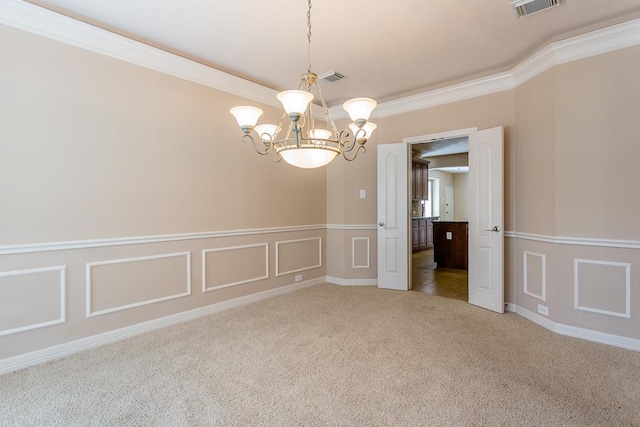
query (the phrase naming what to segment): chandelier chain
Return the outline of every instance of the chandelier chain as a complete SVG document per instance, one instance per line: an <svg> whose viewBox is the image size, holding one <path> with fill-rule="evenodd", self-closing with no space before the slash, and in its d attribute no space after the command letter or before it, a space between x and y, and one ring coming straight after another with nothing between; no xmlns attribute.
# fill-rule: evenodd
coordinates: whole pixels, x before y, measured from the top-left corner
<svg viewBox="0 0 640 427"><path fill-rule="evenodd" d="M311 39L312 33L311 28L312 30L311 21L311 9L312 5L311 0L308 0L307 24L308 28L308 35L307 33L308 41L308 72L311 73Z"/></svg>

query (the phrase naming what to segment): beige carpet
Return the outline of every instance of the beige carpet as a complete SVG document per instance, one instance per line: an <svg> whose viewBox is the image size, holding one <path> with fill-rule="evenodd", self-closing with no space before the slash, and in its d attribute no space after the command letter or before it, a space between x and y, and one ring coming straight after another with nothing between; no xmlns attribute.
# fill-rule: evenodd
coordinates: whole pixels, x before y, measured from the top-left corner
<svg viewBox="0 0 640 427"><path fill-rule="evenodd" d="M220 425L321 426L513 425L586 426L640 425L640 353L556 335L514 314L497 315L458 301L418 293L319 285L238 309L227 311L0 377L0 426L60 425L105 426L125 425L146 426Z"/></svg>

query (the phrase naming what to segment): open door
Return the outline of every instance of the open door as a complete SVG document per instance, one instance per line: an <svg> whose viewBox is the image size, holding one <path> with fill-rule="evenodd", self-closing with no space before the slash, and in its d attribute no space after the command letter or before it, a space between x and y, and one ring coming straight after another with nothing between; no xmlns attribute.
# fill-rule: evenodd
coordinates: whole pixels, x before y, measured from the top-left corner
<svg viewBox="0 0 640 427"><path fill-rule="evenodd" d="M503 127L498 127L469 134L469 181L472 186L469 197L470 206L469 231L469 303L500 313L504 313L504 247L503 224L504 218L503 203Z"/></svg>
<svg viewBox="0 0 640 427"><path fill-rule="evenodd" d="M409 149L407 144L403 143L395 144L380 144L377 148L377 189L378 231L377 235L378 245L378 287L387 289L404 290L409 290L409 281L410 261L409 257L408 188L408 177Z"/></svg>

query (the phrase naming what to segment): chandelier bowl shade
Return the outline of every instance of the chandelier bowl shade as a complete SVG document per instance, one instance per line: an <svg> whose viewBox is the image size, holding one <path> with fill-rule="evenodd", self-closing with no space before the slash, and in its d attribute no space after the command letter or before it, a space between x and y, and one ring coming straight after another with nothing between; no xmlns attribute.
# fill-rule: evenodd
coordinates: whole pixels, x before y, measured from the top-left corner
<svg viewBox="0 0 640 427"><path fill-rule="evenodd" d="M238 124L241 128L247 127L253 128L256 124L259 118L263 113L263 111L257 107L247 106L240 106L230 109L231 114L235 117Z"/></svg>
<svg viewBox="0 0 640 427"><path fill-rule="evenodd" d="M278 154L288 163L296 167L308 169L321 167L326 165L332 161L339 153L339 151L332 147L319 147L315 144L302 144L299 148L295 146L288 147L278 150Z"/></svg>
<svg viewBox="0 0 640 427"><path fill-rule="evenodd" d="M285 111L290 115L295 114L302 115L306 110L309 104L314 98L313 94L307 91L297 90L287 90L278 93L277 98L282 104Z"/></svg>

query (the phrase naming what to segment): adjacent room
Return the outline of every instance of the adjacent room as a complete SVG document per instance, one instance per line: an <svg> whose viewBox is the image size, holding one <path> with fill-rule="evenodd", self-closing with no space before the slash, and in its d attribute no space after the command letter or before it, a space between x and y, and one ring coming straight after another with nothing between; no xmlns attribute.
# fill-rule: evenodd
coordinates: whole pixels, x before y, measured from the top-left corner
<svg viewBox="0 0 640 427"><path fill-rule="evenodd" d="M69 0L0 0L0 426L168 425L385 426L446 425L637 425L640 418L640 221L637 121L640 112L640 0L488 0L480 2L424 1L219 1L131 0L123 3Z"/></svg>

